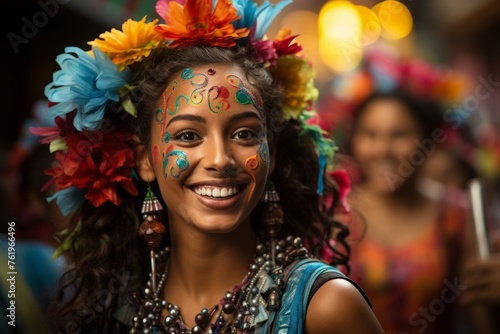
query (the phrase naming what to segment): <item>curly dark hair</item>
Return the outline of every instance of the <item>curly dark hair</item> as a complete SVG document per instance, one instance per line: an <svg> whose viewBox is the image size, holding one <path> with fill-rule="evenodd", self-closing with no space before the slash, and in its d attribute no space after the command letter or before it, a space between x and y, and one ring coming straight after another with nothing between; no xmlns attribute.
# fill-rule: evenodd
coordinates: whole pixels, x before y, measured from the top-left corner
<svg viewBox="0 0 500 334"><path fill-rule="evenodd" d="M299 121L291 120L285 123L281 115L280 99L281 92L279 84L273 81L268 71L255 62L251 51L244 47L224 48L195 46L181 49L160 49L152 54L135 69L132 82L137 86L129 96L138 111L138 118L127 117L118 120L122 126L129 127L147 147L151 142L151 120L162 94L170 80L184 69L213 64L231 64L243 70L247 79L259 92L263 98L267 124L267 135L276 147L276 169L270 176L280 195L285 218L285 222L279 237L290 235L301 236L313 254L321 258L325 247L329 247L337 256L330 263L335 266L342 265L347 267L350 250L345 240L348 234L348 228L333 220L333 207L326 208L316 191L319 166L313 139L306 135L298 136L301 130ZM147 246L137 235L141 201L146 192L147 184L140 180L136 180L139 196L132 196L126 192L118 193L124 201L118 206L108 203L96 208L87 202L73 214L70 220L70 229L77 231L70 252L71 268L62 276L59 296L53 307L53 324L55 329L79 328L85 333L119 332L117 321L113 321L119 299L131 291L145 285L149 268ZM251 220L257 233L260 228L260 204L252 211ZM338 200L337 190L333 181L325 177L325 194L333 195ZM336 247L330 246L330 235L337 235ZM158 184L152 182L153 190L158 190Z"/></svg>

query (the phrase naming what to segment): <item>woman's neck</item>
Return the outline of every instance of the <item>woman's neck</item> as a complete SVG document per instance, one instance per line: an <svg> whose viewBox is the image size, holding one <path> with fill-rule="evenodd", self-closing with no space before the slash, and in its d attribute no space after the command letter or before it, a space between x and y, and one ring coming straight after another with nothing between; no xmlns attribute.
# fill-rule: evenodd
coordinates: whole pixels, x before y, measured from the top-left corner
<svg viewBox="0 0 500 334"><path fill-rule="evenodd" d="M164 294L166 300L181 307L183 313L188 323L192 318L187 313L199 312L204 307L208 308L219 302L225 292L231 290L233 286L240 283L246 275L255 253L256 243L256 237L248 221L231 232L222 234L208 234L195 229L185 230L186 225L181 229L177 229L171 225L171 236L172 242ZM186 310L189 306L190 310Z"/></svg>

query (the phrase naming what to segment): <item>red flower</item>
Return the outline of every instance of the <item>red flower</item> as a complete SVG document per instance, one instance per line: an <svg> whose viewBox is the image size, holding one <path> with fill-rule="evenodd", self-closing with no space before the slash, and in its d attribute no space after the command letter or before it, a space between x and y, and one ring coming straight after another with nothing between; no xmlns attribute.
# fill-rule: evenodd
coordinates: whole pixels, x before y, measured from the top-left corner
<svg viewBox="0 0 500 334"><path fill-rule="evenodd" d="M46 174L53 176L57 187L62 190L72 186L87 190L86 198L96 207L101 205L107 201L111 201L117 206L121 201L116 193L118 185L131 194L137 196L137 190L129 175L135 164L133 152L130 146L131 134L122 130L117 129L112 132L105 132L101 130L77 132L65 135L67 150L56 152L56 158L59 166L46 170Z"/></svg>
<svg viewBox="0 0 500 334"><path fill-rule="evenodd" d="M66 119L58 115L55 119L56 126L48 127L31 127L30 132L38 136L46 137L39 140L41 144L49 144L53 141L59 138L63 138L70 134L78 132L73 125L73 120L77 111L72 112L67 114Z"/></svg>
<svg viewBox="0 0 500 334"><path fill-rule="evenodd" d="M302 46L301 46L296 43L292 43L293 41L298 35L293 35L295 36L290 36L282 40L277 41L279 40L273 42L276 52L279 56L286 55L290 55L288 54L294 55L302 51Z"/></svg>
<svg viewBox="0 0 500 334"><path fill-rule="evenodd" d="M296 43L292 43L298 35L291 35L291 29L288 28L284 28L279 31L277 36L275 40L273 41L273 45L275 49L278 56L287 55L295 55L302 51L303 47Z"/></svg>

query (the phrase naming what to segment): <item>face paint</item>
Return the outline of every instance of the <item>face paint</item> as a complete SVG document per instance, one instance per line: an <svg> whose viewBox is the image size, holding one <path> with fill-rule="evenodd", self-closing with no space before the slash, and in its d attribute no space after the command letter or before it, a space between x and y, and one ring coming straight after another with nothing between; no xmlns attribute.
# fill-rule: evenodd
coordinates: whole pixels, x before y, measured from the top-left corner
<svg viewBox="0 0 500 334"><path fill-rule="evenodd" d="M208 103L209 109L212 113L216 114L220 114L221 112L226 110L230 108L230 103L226 100L229 96L229 92L227 88L223 86L214 86L209 89L208 95Z"/></svg>
<svg viewBox="0 0 500 334"><path fill-rule="evenodd" d="M173 178L178 178L182 173L188 169L190 165L187 159L187 155L183 151L179 150L172 150L173 146L171 145L164 154L163 164L164 178L167 178L169 173ZM168 170L170 157L176 157L174 166L170 166Z"/></svg>
<svg viewBox="0 0 500 334"><path fill-rule="evenodd" d="M269 151L269 146L267 142L268 141L262 141L259 147L259 155L262 161L265 162L268 169L270 168Z"/></svg>
<svg viewBox="0 0 500 334"><path fill-rule="evenodd" d="M245 164L245 168L248 173L252 178L254 182L253 182L247 202L249 202L253 195L255 189L256 181L256 177L254 172L253 171L257 169L259 165L258 158L257 160L258 155L254 155L246 159Z"/></svg>
<svg viewBox="0 0 500 334"><path fill-rule="evenodd" d="M178 85L177 81L173 81L167 88L162 95L163 108L158 108L155 113L155 121L160 125L161 131L161 137L162 141L167 142L169 141L170 135L168 132L165 132L165 125L167 118L167 114L172 115L176 113L179 107L180 103L180 98L187 98L181 95L176 98L176 107L174 112L168 111L168 103L175 90L177 89Z"/></svg>
<svg viewBox="0 0 500 334"><path fill-rule="evenodd" d="M203 100L203 94L208 83L208 78L204 75L200 73L193 73L193 69L187 68L181 73L181 78L185 80L190 80L190 85L198 87L192 91L189 98L190 102L196 105L200 104Z"/></svg>
<svg viewBox="0 0 500 334"><path fill-rule="evenodd" d="M154 144L152 150L152 156L153 164L156 165L158 161L159 153L159 148L157 144Z"/></svg>
<svg viewBox="0 0 500 334"><path fill-rule="evenodd" d="M235 95L237 102L243 105L252 104L259 112L260 116L264 119L263 106L263 102L259 94L251 87L246 87L244 81L239 78L239 77L235 75L230 74L226 76L226 81L232 86L239 89L238 90Z"/></svg>
<svg viewBox="0 0 500 334"><path fill-rule="evenodd" d="M163 140L164 143L168 143L170 140L171 135L169 131L165 131L164 137Z"/></svg>

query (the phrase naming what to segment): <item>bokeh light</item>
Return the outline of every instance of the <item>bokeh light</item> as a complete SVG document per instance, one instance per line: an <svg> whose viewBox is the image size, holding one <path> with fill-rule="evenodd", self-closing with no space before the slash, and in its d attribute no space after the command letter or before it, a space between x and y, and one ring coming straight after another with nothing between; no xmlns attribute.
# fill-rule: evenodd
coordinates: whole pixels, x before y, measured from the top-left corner
<svg viewBox="0 0 500 334"><path fill-rule="evenodd" d="M333 70L338 72L342 72L350 70L354 68L360 63L362 56L362 46L359 41L361 29L361 21L360 16L356 8L351 2L345 1L329 1L320 9L318 26L319 30L319 47L320 55L324 63Z"/></svg>
<svg viewBox="0 0 500 334"><path fill-rule="evenodd" d="M326 81L330 79L332 73L330 69L325 65L320 56L318 45L319 41L318 32L318 14L312 11L302 10L297 10L289 13L284 16L279 27L283 28L287 27L291 29L293 35L298 34L297 41L303 48L303 52L312 63L316 74L316 80L321 81Z"/></svg>
<svg viewBox="0 0 500 334"><path fill-rule="evenodd" d="M378 16L370 9L364 6L357 5L359 6L355 6L361 21L361 28L360 32L359 41L362 46L367 46L374 43L380 37L381 31L381 25Z"/></svg>
<svg viewBox="0 0 500 334"><path fill-rule="evenodd" d="M411 33L413 25L413 18L408 8L402 3L398 1L383 1L373 7L373 12L377 15L381 25L383 28L381 33L383 37L392 40L396 40L401 39L407 36Z"/></svg>

